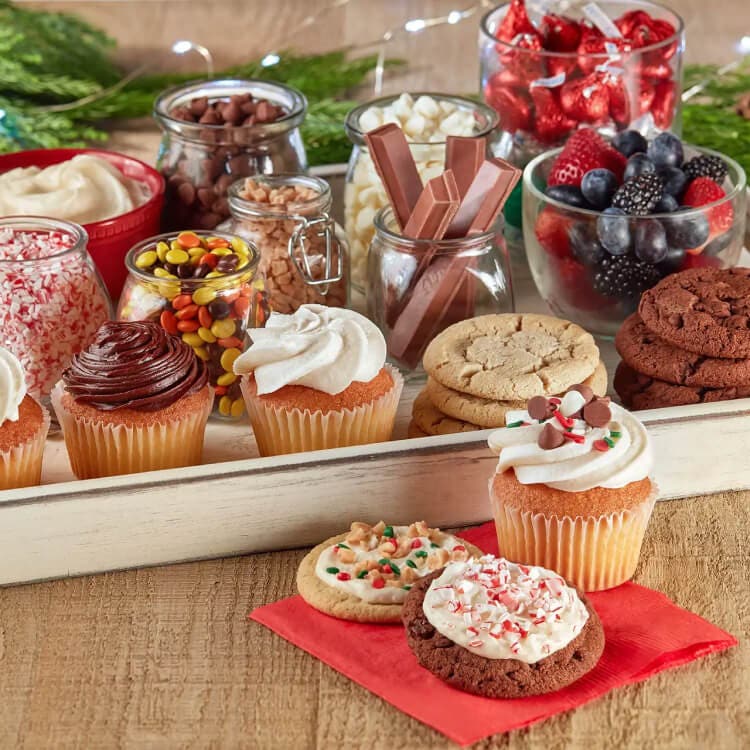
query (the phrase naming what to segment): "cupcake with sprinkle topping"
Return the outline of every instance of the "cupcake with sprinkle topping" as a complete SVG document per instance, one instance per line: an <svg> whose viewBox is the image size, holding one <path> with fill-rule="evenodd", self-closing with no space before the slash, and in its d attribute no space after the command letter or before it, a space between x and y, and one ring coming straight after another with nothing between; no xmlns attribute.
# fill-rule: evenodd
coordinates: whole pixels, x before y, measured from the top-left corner
<svg viewBox="0 0 750 750"><path fill-rule="evenodd" d="M44 448L50 421L49 413L27 393L25 376L19 360L7 349L0 347L0 490L39 485L40 481Z"/></svg>
<svg viewBox="0 0 750 750"><path fill-rule="evenodd" d="M534 397L523 411L508 412L506 427L491 433L488 445L500 457L496 472L489 485L500 551L504 556L524 564L540 565L554 570L585 591L610 588L629 580L635 572L643 539L656 497L656 488L648 476L653 463L650 442L644 425L626 410L604 398L596 397L586 385L575 385L561 398Z"/></svg>

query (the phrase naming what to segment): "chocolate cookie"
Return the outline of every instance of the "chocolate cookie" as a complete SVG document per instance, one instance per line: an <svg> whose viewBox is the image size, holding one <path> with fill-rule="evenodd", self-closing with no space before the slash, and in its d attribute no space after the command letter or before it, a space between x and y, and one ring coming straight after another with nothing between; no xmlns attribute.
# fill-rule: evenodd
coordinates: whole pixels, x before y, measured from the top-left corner
<svg viewBox="0 0 750 750"><path fill-rule="evenodd" d="M707 357L678 348L660 338L648 328L638 314L634 313L624 321L615 338L615 345L624 362L634 370L650 377L678 385L695 386L703 388L719 388L750 385L750 359L735 359Z"/></svg>
<svg viewBox="0 0 750 750"><path fill-rule="evenodd" d="M713 268L696 268L668 276L643 294L639 307L640 316L649 329L666 341L689 351L706 356L730 358L750 358L750 268L717 269Z"/></svg>
<svg viewBox="0 0 750 750"><path fill-rule="evenodd" d="M406 629L407 641L419 664L452 686L464 691L492 698L516 698L542 694L558 690L574 682L595 667L603 651L605 639L603 629L597 614L582 593L578 592L588 611L589 617L581 632L565 647L538 662L530 664L516 659L489 659L473 653L440 634L427 619L423 611L423 600L431 582L441 574L440 570L414 584L403 605L402 620Z"/></svg>
<svg viewBox="0 0 750 750"><path fill-rule="evenodd" d="M720 388L705 388L697 386L675 385L637 372L624 362L620 362L616 371L613 384L625 407L634 410L656 409L665 407L715 402L750 397L750 385Z"/></svg>

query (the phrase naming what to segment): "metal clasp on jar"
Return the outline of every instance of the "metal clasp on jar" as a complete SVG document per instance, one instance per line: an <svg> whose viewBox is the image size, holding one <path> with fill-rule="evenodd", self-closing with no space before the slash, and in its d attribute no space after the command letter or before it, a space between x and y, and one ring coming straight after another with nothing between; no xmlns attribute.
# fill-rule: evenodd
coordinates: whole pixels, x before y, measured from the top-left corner
<svg viewBox="0 0 750 750"><path fill-rule="evenodd" d="M335 224L333 220L326 212L317 218L309 220L303 217L294 217L299 223L297 228L290 237L288 244L289 257L297 271L306 284L320 287L320 294L327 295L331 284L341 281L344 275L344 252L335 232ZM323 275L316 279L314 263L309 254L307 244L312 236L325 239L325 264ZM334 258L336 254L336 271L333 272Z"/></svg>

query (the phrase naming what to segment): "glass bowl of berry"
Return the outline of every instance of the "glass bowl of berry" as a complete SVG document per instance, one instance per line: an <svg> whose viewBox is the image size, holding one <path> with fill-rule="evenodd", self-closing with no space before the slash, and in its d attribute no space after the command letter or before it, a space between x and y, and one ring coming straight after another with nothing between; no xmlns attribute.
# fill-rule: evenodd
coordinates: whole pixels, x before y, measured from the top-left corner
<svg viewBox="0 0 750 750"><path fill-rule="evenodd" d="M683 20L676 12L649 0L600 0L596 3L572 3L565 0L536 1L509 0L486 14L480 24L479 49L482 93L485 101L500 114L498 154L522 166L544 150L562 145L579 126L591 127L608 136L627 129L680 132L680 88L685 40Z"/></svg>
<svg viewBox="0 0 750 750"><path fill-rule="evenodd" d="M650 141L634 130L623 131L608 141L591 128L578 129L563 147L540 154L525 169L523 181L524 241L530 268L540 294L554 312L603 337L613 337L623 320L637 308L641 294L667 275L687 268L708 266L725 267L736 265L742 252L746 215L746 175L738 164L724 155L684 143L672 133L663 132Z"/></svg>

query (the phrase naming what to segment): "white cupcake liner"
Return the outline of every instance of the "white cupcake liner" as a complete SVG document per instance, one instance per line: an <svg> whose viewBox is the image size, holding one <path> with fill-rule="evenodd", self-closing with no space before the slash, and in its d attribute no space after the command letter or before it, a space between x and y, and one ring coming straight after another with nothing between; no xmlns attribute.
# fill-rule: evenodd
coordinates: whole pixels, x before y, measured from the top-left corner
<svg viewBox="0 0 750 750"><path fill-rule="evenodd" d="M0 452L0 490L36 486L40 484L44 449L51 420L49 412L42 405L37 403L42 411L42 422L37 433L26 441L6 451Z"/></svg>
<svg viewBox="0 0 750 750"><path fill-rule="evenodd" d="M385 366L393 381L392 388L374 401L354 408L328 412L313 412L296 408L290 409L266 403L259 396L249 393L247 376L242 378L241 388L256 441L261 456L278 455L387 441L391 439L397 409L403 386L403 378L397 369L387 364Z"/></svg>
<svg viewBox="0 0 750 750"><path fill-rule="evenodd" d="M210 393L205 405L200 411L184 414L172 420L146 425L115 425L72 414L63 404L64 389L62 383L57 383L51 394L51 400L63 433L72 470L79 479L110 476L148 471L182 467L201 464L205 426L213 405L213 389L209 388Z"/></svg>

